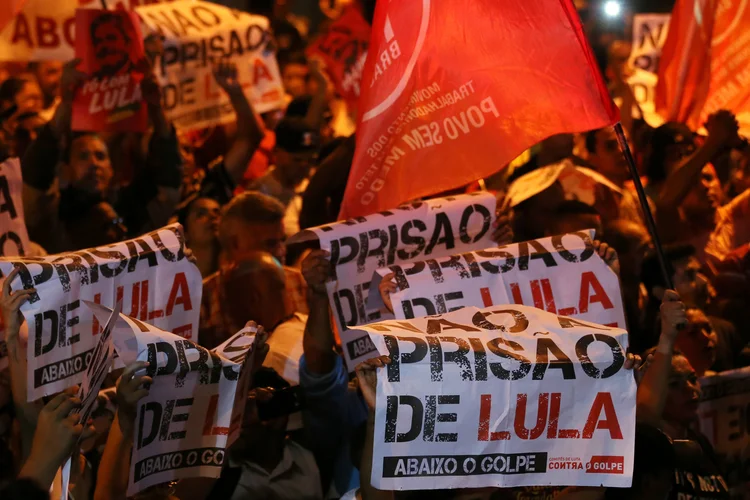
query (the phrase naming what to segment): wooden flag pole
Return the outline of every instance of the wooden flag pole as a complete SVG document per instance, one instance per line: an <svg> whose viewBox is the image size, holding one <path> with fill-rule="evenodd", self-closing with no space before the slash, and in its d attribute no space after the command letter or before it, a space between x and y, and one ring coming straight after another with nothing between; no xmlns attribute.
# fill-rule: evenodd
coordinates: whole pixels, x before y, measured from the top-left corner
<svg viewBox="0 0 750 500"><path fill-rule="evenodd" d="M614 127L620 149L627 161L629 168L636 190L648 231L649 231L660 266L664 281L668 289L674 289L672 278L671 267L665 258L662 247L653 216L649 207L648 201L636 167L635 162L626 139L621 123L618 122Z"/></svg>

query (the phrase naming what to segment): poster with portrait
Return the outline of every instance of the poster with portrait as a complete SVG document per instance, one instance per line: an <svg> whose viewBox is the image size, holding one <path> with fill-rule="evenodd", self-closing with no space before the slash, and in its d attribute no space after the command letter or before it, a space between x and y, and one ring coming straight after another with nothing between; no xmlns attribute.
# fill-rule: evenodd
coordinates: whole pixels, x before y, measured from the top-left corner
<svg viewBox="0 0 750 500"><path fill-rule="evenodd" d="M145 61L144 46L137 15L131 11L111 11L100 9L77 9L76 14L76 30L75 55L82 60L78 68L90 77L78 90L73 103L72 130L119 132L144 132L148 124L146 103L142 100L141 84Z"/></svg>

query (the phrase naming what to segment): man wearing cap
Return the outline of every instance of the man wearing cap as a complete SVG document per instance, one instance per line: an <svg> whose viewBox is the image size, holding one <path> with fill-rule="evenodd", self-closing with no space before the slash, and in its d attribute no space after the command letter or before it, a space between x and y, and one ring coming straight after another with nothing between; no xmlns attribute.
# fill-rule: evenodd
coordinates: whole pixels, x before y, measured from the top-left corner
<svg viewBox="0 0 750 500"><path fill-rule="evenodd" d="M302 205L301 193L305 190L308 178L316 160L320 144L320 138L317 130L309 126L305 120L300 118L285 118L279 122L275 130L276 138L276 145L274 149L275 163L266 174L259 178L250 186L250 190L254 190L275 198L285 206L286 210L284 221L285 231L288 237L299 232L299 215Z"/></svg>

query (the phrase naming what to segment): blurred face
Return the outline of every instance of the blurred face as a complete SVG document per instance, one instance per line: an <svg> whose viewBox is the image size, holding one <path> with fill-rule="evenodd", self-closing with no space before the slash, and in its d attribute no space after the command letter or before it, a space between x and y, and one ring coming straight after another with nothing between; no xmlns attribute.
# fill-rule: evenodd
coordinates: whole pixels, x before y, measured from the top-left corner
<svg viewBox="0 0 750 500"><path fill-rule="evenodd" d="M74 140L71 146L68 174L74 186L91 194L104 194L109 187L113 174L107 147L105 143L99 137L91 135L85 135Z"/></svg>
<svg viewBox="0 0 750 500"><path fill-rule="evenodd" d="M285 242L286 238L282 221L276 223L258 224L252 224L241 221L233 220L226 223L226 228L232 248L226 249L229 260L236 262L242 260L249 254L254 254L260 251L269 253L283 264L285 262L286 250Z"/></svg>
<svg viewBox="0 0 750 500"><path fill-rule="evenodd" d="M716 357L716 347L718 343L718 337L705 314L699 309L690 309L687 311L688 321L688 327L680 331L676 342L676 346L686 357L700 376L714 364Z"/></svg>
<svg viewBox="0 0 750 500"><path fill-rule="evenodd" d="M22 114L28 112L33 112L35 113L41 111L43 102L42 92L36 81L30 80L25 82L22 88L15 96L15 103L18 109L17 113Z"/></svg>
<svg viewBox="0 0 750 500"><path fill-rule="evenodd" d="M697 258L692 256L672 262L675 273L673 279L676 291L680 294L681 299L689 306L694 307L703 307L709 302L711 293L708 280L700 271L701 266Z"/></svg>
<svg viewBox="0 0 750 500"><path fill-rule="evenodd" d="M547 236L570 233L584 230L592 228L596 230L597 235L601 234L603 230L600 216L589 214L580 214L578 215L570 215L562 219L556 221L551 228L553 231Z"/></svg>
<svg viewBox="0 0 750 500"><path fill-rule="evenodd" d="M92 41L95 48L95 53L98 63L102 70L113 73L125 66L129 60L128 43L126 38L115 22L107 22L97 26L92 35Z"/></svg>
<svg viewBox="0 0 750 500"><path fill-rule="evenodd" d="M613 129L608 127L597 131L595 151L590 158L590 160L600 173L615 183L619 185L623 184L629 177L628 165L622 152L620 151L617 139Z"/></svg>
<svg viewBox="0 0 750 500"><path fill-rule="evenodd" d="M680 137L678 143L667 146L665 150L665 168L668 175L672 174L676 168L680 166L685 159L693 155L696 149L695 143L693 142L692 138Z"/></svg>
<svg viewBox="0 0 750 500"><path fill-rule="evenodd" d="M209 244L215 241L219 218L220 206L215 200L207 198L202 198L197 200L192 204L187 219L187 230L186 234L187 242L194 245Z"/></svg>
<svg viewBox="0 0 750 500"><path fill-rule="evenodd" d="M539 238L544 236L550 219L553 215L555 210L564 200L564 192L562 187L559 182L555 182L548 188L520 204L514 211L513 220L514 233L524 239L532 239Z"/></svg>
<svg viewBox="0 0 750 500"><path fill-rule="evenodd" d="M307 90L307 82L309 71L308 65L292 63L285 66L282 76L283 82L286 92L294 98L300 97L306 94Z"/></svg>
<svg viewBox="0 0 750 500"><path fill-rule="evenodd" d="M315 156L315 152L290 153L281 149L276 149L275 160L276 158L276 167L281 174L284 183L290 187L295 187L308 177L314 164Z"/></svg>
<svg viewBox="0 0 750 500"><path fill-rule="evenodd" d="M61 78L62 74L63 63L58 61L43 61L38 63L35 73L37 80L45 99L47 105L51 104L54 99L59 95Z"/></svg>
<svg viewBox="0 0 750 500"><path fill-rule="evenodd" d="M730 174L730 181L736 193L741 193L750 188L750 152L745 152L741 154L738 154L735 161L735 165Z"/></svg>
<svg viewBox="0 0 750 500"><path fill-rule="evenodd" d="M688 195L683 202L682 209L687 217L700 217L713 216L722 203L723 197L721 186L713 166L707 164L702 170L699 182L695 184Z"/></svg>
<svg viewBox="0 0 750 500"><path fill-rule="evenodd" d="M672 357L672 369L669 380L668 390L664 412L664 416L665 420L682 424L687 424L695 418L700 397L700 385L695 371L688 360L683 355L677 355Z"/></svg>

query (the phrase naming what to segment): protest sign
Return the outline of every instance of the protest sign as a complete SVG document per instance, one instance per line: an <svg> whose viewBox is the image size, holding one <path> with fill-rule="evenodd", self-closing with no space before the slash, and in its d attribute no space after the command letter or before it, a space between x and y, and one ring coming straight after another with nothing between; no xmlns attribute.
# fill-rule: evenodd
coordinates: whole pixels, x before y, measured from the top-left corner
<svg viewBox="0 0 750 500"><path fill-rule="evenodd" d="M112 340L112 330L121 310L121 303L118 302L114 310L110 310L100 305L84 300L85 305L92 310L93 314L105 325L101 333L85 373L77 395L82 405L77 412L80 417L79 422L85 427L93 410L103 382L111 368L114 356L114 344ZM68 487L72 460L70 456L62 468L62 477L61 500L66 500L68 496Z"/></svg>
<svg viewBox="0 0 750 500"><path fill-rule="evenodd" d="M378 371L375 418L372 483L378 489L397 490L566 485L627 487L632 483L636 385L632 372L623 368L628 343L626 331L562 317L526 306L504 305L482 309L469 307L445 314L402 321L389 321L358 327L369 335L379 354L391 356L391 364Z"/></svg>
<svg viewBox="0 0 750 500"><path fill-rule="evenodd" d="M449 2L394 0L376 4L369 51L363 72L356 150L339 218L365 215L409 200L460 187L497 172L526 149L552 135L597 129L618 122L619 113L608 93L571 0L537 0L531 3L514 0L456 0Z"/></svg>
<svg viewBox="0 0 750 500"><path fill-rule="evenodd" d="M663 14L651 13L649 14L635 14L633 21L633 37L632 48L628 64L632 73L627 79L645 120L652 126L656 127L662 124L664 120L655 111L655 92L657 81L657 73L662 50L668 34L670 14Z"/></svg>
<svg viewBox="0 0 750 500"><path fill-rule="evenodd" d="M700 419L700 430L708 438L725 469L725 479L728 485L733 499L750 499L750 368L743 368L701 378L700 382L702 395L698 412Z"/></svg>
<svg viewBox="0 0 750 500"><path fill-rule="evenodd" d="M249 384L251 352L256 329L244 328L215 350L209 351L202 346L121 314L113 332L115 347L127 365L137 361L146 361L150 363L144 373L153 378L149 394L138 403L127 493L129 497L153 485L189 477L219 477L225 458L225 452L239 433Z"/></svg>
<svg viewBox="0 0 750 500"><path fill-rule="evenodd" d="M593 231L567 234L401 265L378 269L370 289L377 290L383 276L393 272L398 291L390 295L396 319L407 319L444 313L469 306L486 307L501 304L529 305L548 312L617 328L627 328L618 277L596 253L592 244ZM368 301L370 308L383 305L379 294L370 294Z"/></svg>
<svg viewBox="0 0 750 500"><path fill-rule="evenodd" d="M142 100L141 83L145 58L144 46L137 15L131 11L111 11L100 9L77 9L76 14L76 36L75 49L76 57L81 59L80 69L90 77L77 92L72 107L72 130L119 132L145 132L148 125L147 104Z"/></svg>
<svg viewBox="0 0 750 500"><path fill-rule="evenodd" d="M121 300L129 315L186 338L197 339L202 280L197 267L186 259L184 241L180 224L173 224L131 240L70 253L37 258L25 257L0 259L0 271L7 276L16 265L21 271L12 284L12 290L35 288L36 292L21 309L29 328L28 355L28 400L33 400L62 390L80 382L89 363L101 328L99 320L80 301L87 300L110 307Z"/></svg>
<svg viewBox="0 0 750 500"><path fill-rule="evenodd" d="M77 8L99 8L102 4L101 0L26 0L18 13L4 26L0 26L0 60L9 61L32 61L49 60L66 61L74 58L75 34L75 12ZM107 8L111 10L129 10L140 5L164 2L171 0L106 0Z"/></svg>
<svg viewBox="0 0 750 500"><path fill-rule="evenodd" d="M318 238L322 249L328 251L335 276L326 286L336 325L344 343L344 350L349 369L354 370L351 360L373 350L360 332L353 338L344 332L351 327L393 317L386 311L367 307L373 273L376 269L396 264L411 262L429 257L443 257L459 252L483 249L492 245L491 236L496 204L494 196L486 191L472 194L417 202L387 211L315 228L299 233L289 240L289 244Z"/></svg>
<svg viewBox="0 0 750 500"><path fill-rule="evenodd" d="M4 257L17 256L24 256L30 247L25 223L22 198L23 184L19 157L14 157L6 160L0 164L0 256Z"/></svg>
<svg viewBox="0 0 750 500"><path fill-rule="evenodd" d="M325 68L332 80L338 93L345 99L350 109L356 109L360 94L360 85L364 64L366 59L370 36L370 27L363 17L358 6L350 5L338 19L330 26L329 30L309 45L306 52L308 56L321 58L325 64Z"/></svg>
<svg viewBox="0 0 750 500"><path fill-rule="evenodd" d="M23 184L19 157L5 159L0 165L0 257L24 256L30 247L23 211L22 192ZM0 370L8 367L7 350L3 334L4 328L2 318L0 316Z"/></svg>
<svg viewBox="0 0 750 500"><path fill-rule="evenodd" d="M235 115L229 99L215 82L212 73L212 63L224 59L237 64L238 78L248 99L257 113L263 113L283 106L285 95L276 61L268 19L207 2L180 0L173 3L140 7L136 10L147 28L164 36L164 52L157 65L157 76L162 79L163 104L167 118L183 131L231 122Z"/></svg>

